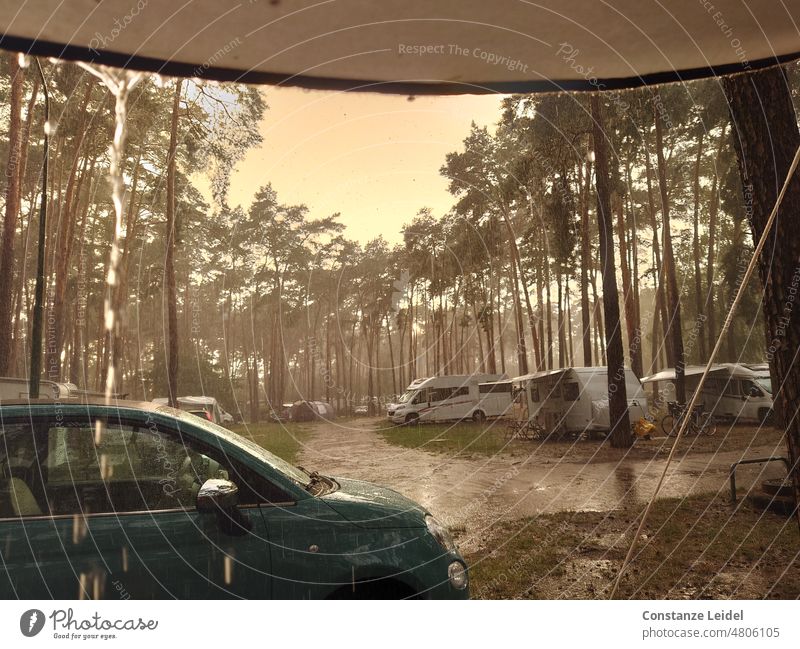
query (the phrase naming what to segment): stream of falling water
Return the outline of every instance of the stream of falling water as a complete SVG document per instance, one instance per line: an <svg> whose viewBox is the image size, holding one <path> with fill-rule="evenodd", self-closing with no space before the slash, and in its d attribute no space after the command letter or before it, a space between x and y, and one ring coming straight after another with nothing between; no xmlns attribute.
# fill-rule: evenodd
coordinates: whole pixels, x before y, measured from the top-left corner
<svg viewBox="0 0 800 649"><path fill-rule="evenodd" d="M120 246L123 218L123 201L125 189L123 172L127 129L127 100L130 92L144 77L143 73L121 69L78 63L82 68L99 78L115 97L115 127L113 140L109 150L110 164L109 178L112 191L112 200L114 207L114 230L106 280L106 294L104 302L104 324L107 342L111 347L105 383L105 403L109 404L118 384L117 351L117 339L120 318L114 297L119 280ZM103 433L103 423L98 419L95 431L95 442L100 443Z"/></svg>

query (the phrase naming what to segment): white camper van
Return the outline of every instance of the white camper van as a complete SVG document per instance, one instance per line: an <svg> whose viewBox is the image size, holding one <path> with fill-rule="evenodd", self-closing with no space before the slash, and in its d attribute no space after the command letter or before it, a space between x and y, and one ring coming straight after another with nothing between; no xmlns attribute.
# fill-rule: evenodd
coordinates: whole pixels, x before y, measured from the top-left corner
<svg viewBox="0 0 800 649"><path fill-rule="evenodd" d="M519 420L535 421L549 433L562 434L578 434L610 431L610 422L608 400L608 380L606 367L573 367L539 372L512 379L515 391L515 417ZM632 425L647 413L647 399L641 384L632 370L625 368L625 380L630 421Z"/></svg>
<svg viewBox="0 0 800 649"><path fill-rule="evenodd" d="M712 366L703 388L701 396L705 411L711 413L716 419L737 421L744 423L760 423L768 420L772 414L773 404L772 396L763 383L763 376L743 365L731 363L724 363ZM642 382L646 385L658 383L659 391L664 401L675 401L675 369L671 368L643 378ZM705 366L687 366L684 371L686 379L687 400L696 390Z"/></svg>
<svg viewBox="0 0 800 649"><path fill-rule="evenodd" d="M417 379L412 382L396 402L387 406L387 419L396 424L448 421L470 418L476 421L481 421L489 417L498 417L508 411L511 405L511 386L499 387L493 385L508 378L504 375L490 374L473 374L430 377ZM481 384L486 385L481 392Z"/></svg>

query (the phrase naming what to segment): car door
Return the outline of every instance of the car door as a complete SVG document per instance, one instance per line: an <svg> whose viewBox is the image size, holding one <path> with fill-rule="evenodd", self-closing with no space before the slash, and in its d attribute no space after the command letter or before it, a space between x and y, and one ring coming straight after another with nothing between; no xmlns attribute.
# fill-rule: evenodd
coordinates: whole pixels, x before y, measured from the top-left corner
<svg viewBox="0 0 800 649"><path fill-rule="evenodd" d="M191 598L268 597L271 593L269 551L265 528L257 503L246 497L243 509L249 530L222 525L214 514L200 514L193 503L201 482L210 477L227 477L238 471L222 448L214 449L193 440L189 429L168 429L150 422L115 421L83 417L33 421L36 459L27 475L38 512L33 505L0 522L0 537L7 541L2 551L9 582L3 585L18 597L93 598Z"/></svg>
<svg viewBox="0 0 800 649"><path fill-rule="evenodd" d="M737 379L733 378L729 378L724 381L724 388L721 401L724 413L726 417L730 417L737 420L744 404L741 391L741 382Z"/></svg>
<svg viewBox="0 0 800 649"><path fill-rule="evenodd" d="M372 538L369 530L358 528L343 518L319 498L309 497L287 506L278 505L262 506L261 511L267 524L272 556L273 599L312 599L327 598L351 582L355 567L370 562L370 542Z"/></svg>
<svg viewBox="0 0 800 649"><path fill-rule="evenodd" d="M741 381L742 405L739 417L740 419L750 421L761 421L761 411L771 407L768 399L761 386L754 381L746 379Z"/></svg>
<svg viewBox="0 0 800 649"><path fill-rule="evenodd" d="M429 421L433 420L435 407L435 403L431 399L436 396L431 394L436 392L431 388L425 388L420 390L419 390L414 400L414 404L417 409L420 421Z"/></svg>
<svg viewBox="0 0 800 649"><path fill-rule="evenodd" d="M428 408L425 413L421 418L424 421L442 421L448 419L447 412L448 408L447 404L447 400L451 393L451 388L428 388Z"/></svg>

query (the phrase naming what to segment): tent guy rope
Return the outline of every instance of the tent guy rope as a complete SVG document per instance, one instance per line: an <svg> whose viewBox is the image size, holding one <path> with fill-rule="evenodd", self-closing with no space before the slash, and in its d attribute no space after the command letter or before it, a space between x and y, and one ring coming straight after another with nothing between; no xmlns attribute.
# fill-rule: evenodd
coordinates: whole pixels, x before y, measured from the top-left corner
<svg viewBox="0 0 800 649"><path fill-rule="evenodd" d="M779 209L790 182L795 173L800 162L800 146L795 154L780 192L772 209L766 223L735 296L697 386L685 412L691 413L699 400L707 376L721 347L723 339L730 326L741 299L752 276L775 220ZM631 560L647 521L653 505L661 489L676 451L689 422L689 416L684 416L681 421L679 429L656 487L645 509L626 556L620 568L608 598L613 599L617 592L623 576Z"/></svg>

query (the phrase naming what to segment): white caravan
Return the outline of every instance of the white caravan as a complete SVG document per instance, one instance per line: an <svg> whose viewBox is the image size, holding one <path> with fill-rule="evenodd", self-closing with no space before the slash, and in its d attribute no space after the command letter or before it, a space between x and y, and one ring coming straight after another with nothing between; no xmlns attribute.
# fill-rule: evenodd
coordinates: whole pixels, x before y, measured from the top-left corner
<svg viewBox="0 0 800 649"><path fill-rule="evenodd" d="M485 387L481 393L481 384L493 384L508 378L504 375L492 374L473 374L430 377L417 379L412 382L396 402L387 406L387 417L394 424L449 421L470 418L478 422L488 417L499 417L510 408L511 402L510 384L507 389L500 387Z"/></svg>
<svg viewBox="0 0 800 649"><path fill-rule="evenodd" d="M29 390L29 379L14 377L0 377L0 400L11 400L24 399L28 398ZM40 397L51 399L58 399L65 396L66 387L61 384L47 380L40 380Z"/></svg>
<svg viewBox="0 0 800 649"><path fill-rule="evenodd" d="M40 398L55 399L79 399L87 397L104 397L103 392L80 389L73 383L60 383L41 379L39 389ZM17 377L0 377L0 400L10 400L27 399L29 392L29 379ZM112 399L124 398L126 395L113 394Z"/></svg>
<svg viewBox="0 0 800 649"><path fill-rule="evenodd" d="M514 386L515 418L524 421L535 421L549 433L562 434L605 432L610 431L607 367L574 367L539 372L511 379ZM647 398L640 382L632 370L625 368L625 379L629 416L632 425L647 414Z"/></svg>
<svg viewBox="0 0 800 649"><path fill-rule="evenodd" d="M738 421L744 423L758 423L766 421L772 415L773 403L772 395L767 390L759 373L739 364L725 363L712 366L701 393L702 403L706 411L718 419ZM662 401L676 401L675 390L675 369L671 368L642 379L643 384L657 384ZM696 390L705 366L687 366L685 369L687 400L693 395Z"/></svg>
<svg viewBox="0 0 800 649"><path fill-rule="evenodd" d="M216 398L208 396L183 396L178 398L178 409L186 411L197 412L202 411L207 419L217 424L222 424L224 419L222 410ZM168 405L169 401L168 398L155 398L152 402L161 405Z"/></svg>

